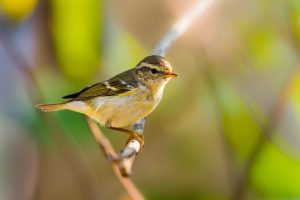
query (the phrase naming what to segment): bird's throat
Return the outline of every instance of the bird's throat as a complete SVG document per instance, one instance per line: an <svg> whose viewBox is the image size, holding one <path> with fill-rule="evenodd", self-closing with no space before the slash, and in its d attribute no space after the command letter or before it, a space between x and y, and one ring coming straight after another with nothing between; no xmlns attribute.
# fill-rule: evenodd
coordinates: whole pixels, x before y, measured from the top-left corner
<svg viewBox="0 0 300 200"><path fill-rule="evenodd" d="M161 99L163 95L163 93L165 86L166 85L168 81L162 80L163 81L156 83L150 85L152 86L149 86L150 91L152 100L157 101L159 102Z"/></svg>

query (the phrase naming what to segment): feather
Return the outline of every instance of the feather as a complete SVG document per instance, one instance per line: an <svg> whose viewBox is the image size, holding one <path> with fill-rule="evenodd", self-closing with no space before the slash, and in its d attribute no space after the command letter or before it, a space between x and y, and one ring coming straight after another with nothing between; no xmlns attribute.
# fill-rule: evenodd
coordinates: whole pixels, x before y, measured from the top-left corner
<svg viewBox="0 0 300 200"><path fill-rule="evenodd" d="M45 112L51 112L60 110L65 109L65 103L58 103L56 104L40 104L36 105L36 107Z"/></svg>
<svg viewBox="0 0 300 200"><path fill-rule="evenodd" d="M136 80L128 80L128 77L132 77L132 73L134 73L133 69L131 69L124 72L105 81L98 83L92 85L87 87L76 93L71 94L63 97L61 97L65 99L80 100L88 100L96 97L107 96L113 96L122 95L135 89L138 84Z"/></svg>

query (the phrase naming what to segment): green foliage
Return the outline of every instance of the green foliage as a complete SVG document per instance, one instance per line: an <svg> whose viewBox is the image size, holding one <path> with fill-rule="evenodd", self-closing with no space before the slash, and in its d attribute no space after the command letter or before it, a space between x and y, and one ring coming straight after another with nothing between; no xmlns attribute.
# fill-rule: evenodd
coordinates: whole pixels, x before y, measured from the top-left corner
<svg viewBox="0 0 300 200"><path fill-rule="evenodd" d="M227 83L218 78L218 85L217 83L218 90L222 104L222 118L225 137L228 138L231 147L237 155L238 161L245 161L249 156L253 148L257 141L257 137L259 136L260 132L260 128L256 121L254 116L250 109L254 109L246 104L245 100L240 97L233 88L227 85Z"/></svg>
<svg viewBox="0 0 300 200"><path fill-rule="evenodd" d="M100 64L100 59L101 51L100 53L101 40L102 18L101 1L97 0L76 0L72 1L64 0L51 0L51 8L52 12L51 27L53 39L55 47L55 51L59 65L68 77L79 80L90 80L94 75Z"/></svg>
<svg viewBox="0 0 300 200"><path fill-rule="evenodd" d="M267 143L258 158L251 174L251 181L255 189L267 197L292 199L300 196L300 162L286 155L272 144Z"/></svg>
<svg viewBox="0 0 300 200"><path fill-rule="evenodd" d="M291 19L291 23L290 21L291 27L292 32L295 36L296 41L294 41L300 43L300 30L299 26L300 22L300 2L297 0L291 0L291 2L289 6L289 16ZM295 44L298 45L299 48L299 44Z"/></svg>
<svg viewBox="0 0 300 200"><path fill-rule="evenodd" d="M291 97L293 105L295 109L296 113L298 117L298 121L300 121L300 75L298 75L300 74L296 75L296 77L292 87L291 88L291 92L292 96Z"/></svg>

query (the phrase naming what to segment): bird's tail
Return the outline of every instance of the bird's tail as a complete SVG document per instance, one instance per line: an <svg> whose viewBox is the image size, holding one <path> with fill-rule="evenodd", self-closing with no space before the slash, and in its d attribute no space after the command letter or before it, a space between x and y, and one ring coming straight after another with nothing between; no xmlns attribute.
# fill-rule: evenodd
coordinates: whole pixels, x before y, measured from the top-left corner
<svg viewBox="0 0 300 200"><path fill-rule="evenodd" d="M64 103L59 103L55 104L37 104L36 107L45 112L50 112L57 111L65 109L65 105L67 104Z"/></svg>

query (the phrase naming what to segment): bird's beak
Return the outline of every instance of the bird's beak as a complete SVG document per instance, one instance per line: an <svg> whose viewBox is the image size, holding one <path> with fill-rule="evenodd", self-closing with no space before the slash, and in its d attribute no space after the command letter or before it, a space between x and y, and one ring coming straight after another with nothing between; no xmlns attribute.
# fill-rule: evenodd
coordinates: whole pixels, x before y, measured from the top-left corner
<svg viewBox="0 0 300 200"><path fill-rule="evenodd" d="M173 77L177 77L178 75L174 73L170 72L168 73L167 73L163 76L166 78Z"/></svg>

